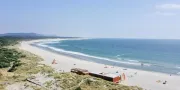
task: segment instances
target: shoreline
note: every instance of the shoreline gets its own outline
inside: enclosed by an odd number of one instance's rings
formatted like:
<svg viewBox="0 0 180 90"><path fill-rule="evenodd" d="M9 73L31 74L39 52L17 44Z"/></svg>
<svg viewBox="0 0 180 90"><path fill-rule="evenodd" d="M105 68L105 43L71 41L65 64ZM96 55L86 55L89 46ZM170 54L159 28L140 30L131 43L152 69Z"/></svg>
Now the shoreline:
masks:
<svg viewBox="0 0 180 90"><path fill-rule="evenodd" d="M44 44L52 43L56 43L60 41L73 40L77 40L92 39L90 38L76 38L74 39L59 39L55 40L55 39L47 41L45 40L46 41L41 40L43 41L38 41L34 43L30 44L33 46L43 49L50 51L50 52L59 54L74 58L87 61L90 62L91 62L107 65L121 67L131 69L146 71L151 72L158 73L162 73L171 75L175 75L180 76L178 73L180 72L178 71L179 72L174 71L170 71L172 70L166 67L163 68L156 65L155 66L151 63L138 62L120 61L115 60L108 58L101 57L95 56L90 55L78 52L72 51L68 51L58 48L46 45ZM143 63L143 67L140 65ZM157 68L159 69L156 69Z"/></svg>
<svg viewBox="0 0 180 90"><path fill-rule="evenodd" d="M139 86L145 89L150 90L179 90L180 88L178 88L178 84L180 80L180 76L173 75L171 76L168 74L161 73L148 71L134 69L126 68L128 70L124 70L123 71L124 67L116 67L118 66L113 67L108 65L109 68L104 68L104 66L106 65L93 62L82 60L75 58L70 57L55 53L29 45L35 42L42 41L52 41L63 40L61 39L46 39L44 40L40 40L26 41L22 41L20 46L19 47L19 48L30 52L42 57L45 60L41 63L51 66L56 70L60 70L59 69L66 71L64 72L69 72L71 68L75 68L74 67L87 69L91 71L98 72L109 72L114 73L117 71L121 73L125 73L127 77L127 80L122 82L122 84L128 85ZM167 85L163 85L162 83L157 83L156 81L158 80L167 81ZM56 59L58 64L54 65L51 64L51 63L53 59ZM137 75L133 74L137 72ZM75 64L77 65L74 65Z"/></svg>

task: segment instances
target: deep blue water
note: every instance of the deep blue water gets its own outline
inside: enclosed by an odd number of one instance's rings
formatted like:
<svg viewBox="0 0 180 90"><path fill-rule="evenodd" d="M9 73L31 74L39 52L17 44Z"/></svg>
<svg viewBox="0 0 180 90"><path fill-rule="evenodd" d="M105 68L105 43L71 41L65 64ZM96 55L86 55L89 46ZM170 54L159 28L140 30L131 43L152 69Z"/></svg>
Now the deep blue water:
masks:
<svg viewBox="0 0 180 90"><path fill-rule="evenodd" d="M92 60L93 58L95 63L97 58L97 62L107 64L132 68L147 70L160 72L176 74L176 73L180 72L180 40L161 40L141 39L85 39L83 40L66 40L54 43L46 43L46 45L59 49L62 49L66 51L70 51L72 52L67 52L65 53L87 57L91 57ZM143 66L140 65L143 63Z"/></svg>

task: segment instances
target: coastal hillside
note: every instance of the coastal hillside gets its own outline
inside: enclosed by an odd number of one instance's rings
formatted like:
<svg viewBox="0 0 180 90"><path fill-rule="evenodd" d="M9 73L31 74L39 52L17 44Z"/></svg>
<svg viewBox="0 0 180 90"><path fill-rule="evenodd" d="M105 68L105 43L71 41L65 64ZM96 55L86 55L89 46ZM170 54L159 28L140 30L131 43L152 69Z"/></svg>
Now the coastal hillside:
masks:
<svg viewBox="0 0 180 90"><path fill-rule="evenodd" d="M4 37L0 39L1 46L0 49L0 90L142 90L142 88L135 86L127 86L119 84L117 84L98 78L93 77L88 75L80 75L73 73L69 72L57 71L55 70L51 67L41 63L43 60L42 58L31 53L20 49L18 47L17 48L19 39L6 38Z"/></svg>
<svg viewBox="0 0 180 90"><path fill-rule="evenodd" d="M0 34L0 36L12 36L16 37L14 36L19 37L25 37L30 36L28 37L32 36L31 37L43 36L45 35L34 33L6 33L4 34Z"/></svg>
<svg viewBox="0 0 180 90"><path fill-rule="evenodd" d="M12 37L18 39L16 38L21 39L39 39L52 38L78 38L76 37L68 37L62 36L50 35L46 35L35 33L7 33L3 34L0 34L0 37L5 37L9 38Z"/></svg>

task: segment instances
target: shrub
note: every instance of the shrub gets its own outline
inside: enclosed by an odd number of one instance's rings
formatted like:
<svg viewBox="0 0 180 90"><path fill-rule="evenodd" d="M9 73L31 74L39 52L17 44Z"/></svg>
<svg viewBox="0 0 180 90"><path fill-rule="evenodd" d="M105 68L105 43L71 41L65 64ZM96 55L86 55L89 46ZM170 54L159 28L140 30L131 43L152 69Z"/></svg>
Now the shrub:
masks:
<svg viewBox="0 0 180 90"><path fill-rule="evenodd" d="M14 68L21 65L21 64L19 60L18 60L21 56L22 54L18 52L14 49L2 48L0 48L0 68L6 68L11 66L12 64L11 70L9 71L13 71L16 69Z"/></svg>

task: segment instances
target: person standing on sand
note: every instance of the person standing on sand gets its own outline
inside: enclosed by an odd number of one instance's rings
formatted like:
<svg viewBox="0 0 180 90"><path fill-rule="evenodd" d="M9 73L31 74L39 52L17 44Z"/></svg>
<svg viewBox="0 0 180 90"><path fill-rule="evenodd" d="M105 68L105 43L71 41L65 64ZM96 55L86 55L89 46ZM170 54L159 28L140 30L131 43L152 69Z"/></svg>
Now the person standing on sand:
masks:
<svg viewBox="0 0 180 90"><path fill-rule="evenodd" d="M141 64L142 68L144 65L142 62Z"/></svg>
<svg viewBox="0 0 180 90"><path fill-rule="evenodd" d="M57 64L55 58L52 62L52 64Z"/></svg>

